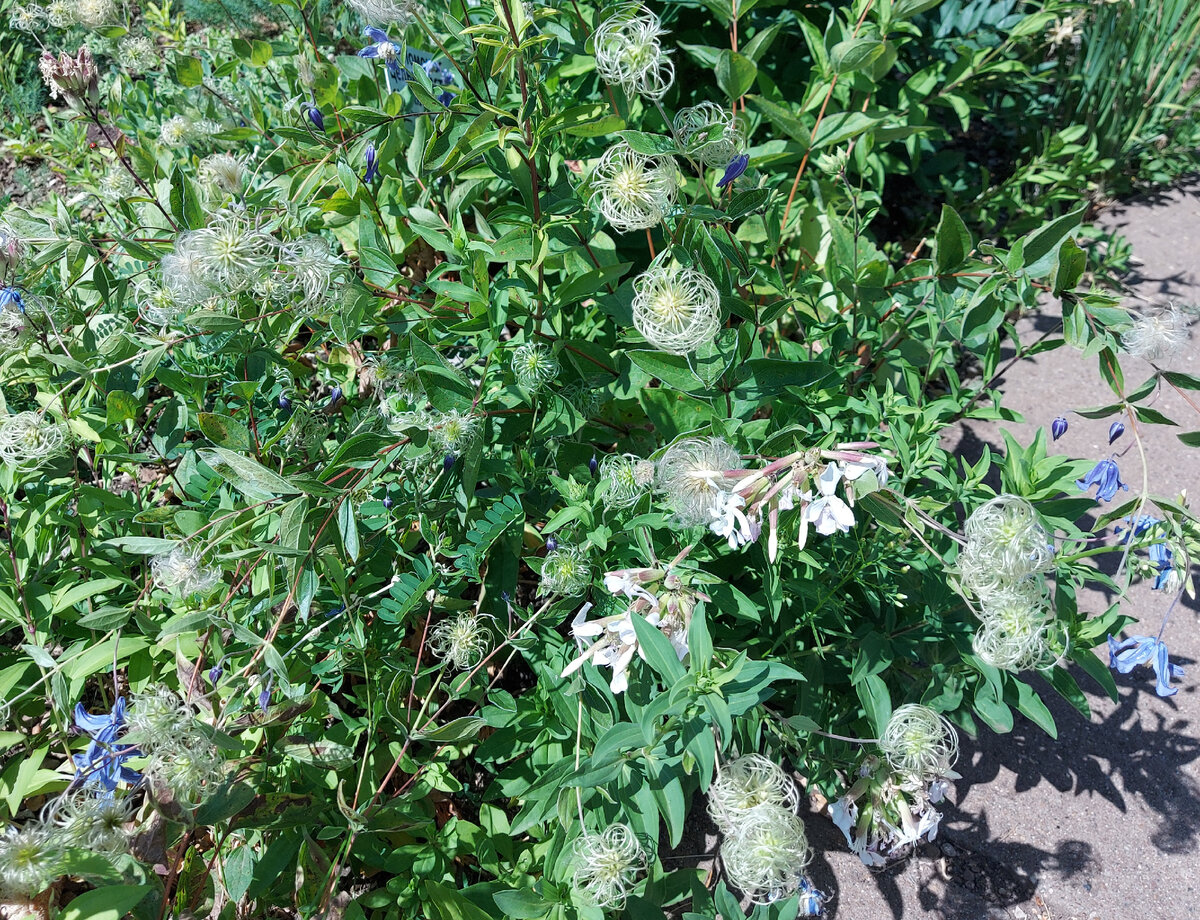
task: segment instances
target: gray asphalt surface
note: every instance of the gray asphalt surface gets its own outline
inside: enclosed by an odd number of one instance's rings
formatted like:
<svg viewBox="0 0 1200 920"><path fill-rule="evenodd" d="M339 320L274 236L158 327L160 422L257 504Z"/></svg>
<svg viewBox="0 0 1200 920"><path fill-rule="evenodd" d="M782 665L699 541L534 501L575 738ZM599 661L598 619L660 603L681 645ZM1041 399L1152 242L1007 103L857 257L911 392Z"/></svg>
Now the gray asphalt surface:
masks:
<svg viewBox="0 0 1200 920"><path fill-rule="evenodd" d="M1044 696L1060 728L1057 742L1019 715L1012 734L964 738L957 784L938 839L900 865L875 873L863 867L828 821L814 815L808 826L817 856L812 867L813 881L834 896L828 915L839 920L935 918L942 920L1109 920L1182 920L1200 915L1200 609L1185 597L1172 613L1165 635L1173 660L1188 670L1176 697L1159 699L1148 667L1117 678L1120 700L1115 704L1083 673L1075 674L1094 711L1089 723L1046 686ZM973 461L985 443L1000 453L1002 426L1024 445L1059 413L1071 419L1069 433L1049 449L1053 453L1088 459L1108 456L1108 420L1087 420L1066 411L1113 402L1092 360L1066 347L1016 364L1003 381L1004 405L1024 415L1024 423L970 423L948 436L948 444ZM1101 224L1124 235L1132 245L1136 271L1129 281L1132 303L1200 302L1200 180L1190 180L1173 189L1114 207L1102 214ZM1194 506L1200 499L1200 452L1182 446L1175 432L1200 430L1200 413L1173 391L1160 393L1153 405L1181 427L1141 426L1151 492L1175 497L1186 488ZM1155 636L1170 599L1142 584L1132 586L1122 609L1141 621L1126 633ZM1018 323L1022 341L1029 342L1061 317L1056 301ZM1200 376L1200 327L1193 327L1190 346L1166 367ZM1144 473L1135 447L1118 458L1122 475L1136 495ZM1126 356L1121 361L1130 388L1150 376L1150 366ZM1104 593L1080 596L1080 608L1100 613L1111 603ZM1133 446L1128 432L1115 448Z"/></svg>

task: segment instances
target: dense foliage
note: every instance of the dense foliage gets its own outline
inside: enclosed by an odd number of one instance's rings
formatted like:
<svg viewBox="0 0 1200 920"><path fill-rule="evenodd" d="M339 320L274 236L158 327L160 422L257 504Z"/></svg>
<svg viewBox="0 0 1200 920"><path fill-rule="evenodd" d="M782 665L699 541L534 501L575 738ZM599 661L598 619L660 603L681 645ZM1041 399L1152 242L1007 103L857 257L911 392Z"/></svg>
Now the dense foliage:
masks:
<svg viewBox="0 0 1200 920"><path fill-rule="evenodd" d="M0 241L0 536L0 688L3 692L0 887L8 910L35 916L400 917L789 917L822 909L809 880L801 799L818 790L863 863L880 866L936 831L961 732L1009 731L1017 713L1056 733L1043 693L1059 693L1086 714L1078 673L1115 695L1112 673L1092 649L1111 638L1113 668L1153 664L1163 695L1179 680L1161 636L1116 640L1129 617L1076 604L1082 586L1152 578L1168 600L1186 590L1200 531L1182 499L1120 482L1119 458L1046 456L1071 407L1052 406L1035 441L967 460L947 454L940 436L963 418L1007 420L994 381L1024 354L1068 345L1098 365L1113 391L1082 414L1113 419L1112 441L1141 445L1141 426L1176 423L1149 405L1160 388L1200 391L1200 379L1163 368L1186 340L1193 312L1164 304L1133 310L1086 284L1085 187L1182 171L1195 128L1187 102L1200 14L1183 3L1159 4L1192 39L1161 48L1141 6L868 0L853 3L663 2L647 8L591 2L349 0L343 4L210 0L126 10L107 0L53 0L44 7L8 4L11 152L27 178L8 177ZM1092 106L1104 38L1138 35L1157 78L1131 121ZM1022 347L1012 324L1040 299L1061 310L1062 327ZM49 100L29 76L39 56ZM1136 99L1134 73L1112 93Z"/></svg>

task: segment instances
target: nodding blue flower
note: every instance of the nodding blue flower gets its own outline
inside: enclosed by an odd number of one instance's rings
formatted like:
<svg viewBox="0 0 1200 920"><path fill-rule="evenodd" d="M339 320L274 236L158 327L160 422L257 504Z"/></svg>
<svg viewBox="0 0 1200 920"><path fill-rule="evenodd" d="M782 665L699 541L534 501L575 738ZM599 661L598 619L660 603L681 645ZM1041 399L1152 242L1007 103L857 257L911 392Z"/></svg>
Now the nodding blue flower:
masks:
<svg viewBox="0 0 1200 920"><path fill-rule="evenodd" d="M1166 543L1157 543L1149 546L1148 553L1149 559L1158 571L1153 590L1161 590L1171 582L1173 574L1173 554Z"/></svg>
<svg viewBox="0 0 1200 920"><path fill-rule="evenodd" d="M599 464L598 459L594 453L588 463L589 471L593 476L597 473Z"/></svg>
<svg viewBox="0 0 1200 920"><path fill-rule="evenodd" d="M746 170L748 166L749 158L748 154L742 154L733 158L726 168L724 174L717 184L718 188L723 188L742 175Z"/></svg>
<svg viewBox="0 0 1200 920"><path fill-rule="evenodd" d="M1114 421L1111 425L1109 431L1109 443L1110 445L1124 433L1125 427L1121 421Z"/></svg>
<svg viewBox="0 0 1200 920"><path fill-rule="evenodd" d="M10 305L15 306L20 312L25 313L25 306L20 292L17 288L9 286L0 288L0 310L6 308Z"/></svg>
<svg viewBox="0 0 1200 920"><path fill-rule="evenodd" d="M437 96L437 100L448 108L455 99L455 95L447 91L444 91Z"/></svg>
<svg viewBox="0 0 1200 920"><path fill-rule="evenodd" d="M1132 517L1124 517L1124 522L1132 525L1132 529L1117 525L1114 532L1121 535L1120 544L1128 543L1131 536L1135 538L1141 536L1153 528L1162 523L1162 520L1151 515L1141 515L1134 524Z"/></svg>
<svg viewBox="0 0 1200 920"><path fill-rule="evenodd" d="M323 116L319 108L313 104L306 105L306 115L308 119L317 130L325 133L325 124Z"/></svg>
<svg viewBox="0 0 1200 920"><path fill-rule="evenodd" d="M80 731L89 735L91 740L85 752L73 755L76 766L76 775L73 782L85 785L100 785L107 794L113 792L120 781L134 786L142 780L140 773L124 766L124 762L141 754L134 748L115 749L118 737L123 731L127 709L124 697L119 697L111 712L103 715L94 715L87 712L81 703L77 703L74 712L74 725Z"/></svg>
<svg viewBox="0 0 1200 920"><path fill-rule="evenodd" d="M292 405L290 398L282 394L278 398L278 405L280 409L285 411L290 409Z"/></svg>
<svg viewBox="0 0 1200 920"><path fill-rule="evenodd" d="M394 500L389 496L385 496L382 503L385 510L390 510L394 505Z"/></svg>
<svg viewBox="0 0 1200 920"><path fill-rule="evenodd" d="M328 405L329 409L335 407L343 398L343 392L341 386L334 386L331 391Z"/></svg>
<svg viewBox="0 0 1200 920"><path fill-rule="evenodd" d="M1143 636L1132 636L1119 643L1110 634L1107 639L1110 653L1110 667L1122 674L1127 674L1139 665L1150 664L1155 672L1156 680L1156 692L1161 698L1175 695L1178 689L1170 686L1170 679L1182 679L1185 671L1178 665L1170 664L1166 645L1160 639Z"/></svg>
<svg viewBox="0 0 1200 920"><path fill-rule="evenodd" d="M398 60L400 49L399 45L395 42L381 29L369 26L364 29L364 35L369 38L371 43L365 46L357 52L359 57L383 60L390 76L398 81L404 79L404 71Z"/></svg>
<svg viewBox="0 0 1200 920"><path fill-rule="evenodd" d="M554 552L558 547L558 542L556 538L552 536L548 536L545 541L545 547L548 552Z"/></svg>
<svg viewBox="0 0 1200 920"><path fill-rule="evenodd" d="M445 454L443 462L444 471L448 472L452 469L456 462L456 455L452 452Z"/></svg>
<svg viewBox="0 0 1200 920"><path fill-rule="evenodd" d="M1083 480L1076 480L1076 486L1082 491L1087 491L1090 486L1098 485L1096 496L1098 500L1111 501L1119 489L1128 490L1129 486L1121 481L1118 467L1115 461L1111 459L1105 459L1098 462Z"/></svg>
<svg viewBox="0 0 1200 920"><path fill-rule="evenodd" d="M1068 429L1068 423L1066 419L1060 416L1055 418L1051 424L1051 430L1052 438L1055 442L1064 435Z"/></svg>
<svg viewBox="0 0 1200 920"><path fill-rule="evenodd" d="M223 659L222 662L215 665L208 671L208 678L213 685L216 685L220 679L223 673Z"/></svg>
<svg viewBox="0 0 1200 920"><path fill-rule="evenodd" d="M364 184L370 184L376 177L378 173L377 151L374 142L370 141L365 148L364 158L367 169L363 177Z"/></svg>
<svg viewBox="0 0 1200 920"><path fill-rule="evenodd" d="M268 678L267 684L260 693L258 699L258 705L261 712L265 714L269 707L274 678L272 673Z"/></svg>
<svg viewBox="0 0 1200 920"><path fill-rule="evenodd" d="M802 878L797 893L799 897L799 916L820 916L824 909L824 902L827 896L822 892L816 889L807 878Z"/></svg>

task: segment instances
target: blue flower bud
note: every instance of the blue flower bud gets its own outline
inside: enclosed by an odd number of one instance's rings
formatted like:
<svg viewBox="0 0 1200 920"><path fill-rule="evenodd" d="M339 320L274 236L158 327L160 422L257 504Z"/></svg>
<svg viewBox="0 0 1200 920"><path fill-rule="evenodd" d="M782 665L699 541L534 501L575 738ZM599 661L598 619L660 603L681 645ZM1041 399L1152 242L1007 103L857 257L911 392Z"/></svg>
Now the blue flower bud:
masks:
<svg viewBox="0 0 1200 920"><path fill-rule="evenodd" d="M1114 421L1111 425L1109 431L1109 443L1110 445L1116 441L1125 432L1125 427L1121 421Z"/></svg>
<svg viewBox="0 0 1200 920"><path fill-rule="evenodd" d="M717 183L718 187L722 189L742 175L746 170L748 166L749 158L748 154L743 154L736 157L729 163L721 180Z"/></svg>
<svg viewBox="0 0 1200 920"><path fill-rule="evenodd" d="M223 669L220 662L209 670L208 675L210 682L214 685L216 685L223 673Z"/></svg>
<svg viewBox="0 0 1200 920"><path fill-rule="evenodd" d="M336 406L343 398L343 392L341 386L334 386L330 394L328 406L331 408Z"/></svg>
<svg viewBox="0 0 1200 920"><path fill-rule="evenodd" d="M306 114L309 120L318 131L325 132L325 124L323 116L319 108L316 105L310 104L306 106Z"/></svg>
<svg viewBox="0 0 1200 920"><path fill-rule="evenodd" d="M554 552L558 547L558 543L556 537L550 536L545 539L545 547L548 552Z"/></svg>
<svg viewBox="0 0 1200 920"><path fill-rule="evenodd" d="M261 691L258 698L258 705L261 711L265 714L270 704L271 696L271 686L268 682L268 686Z"/></svg>
<svg viewBox="0 0 1200 920"><path fill-rule="evenodd" d="M278 405L280 409L285 411L290 409L292 405L290 398L282 394L278 398Z"/></svg>
<svg viewBox="0 0 1200 920"><path fill-rule="evenodd" d="M385 509L389 510L393 507L394 503L393 499L389 496L385 496L382 503Z"/></svg>
<svg viewBox="0 0 1200 920"><path fill-rule="evenodd" d="M596 456L593 455L588 464L589 470L592 475L594 475L597 473L599 464Z"/></svg>
<svg viewBox="0 0 1200 920"><path fill-rule="evenodd" d="M378 171L376 148L373 141L367 144L364 154L365 163L367 168L363 178L364 184L369 184L376 178Z"/></svg>
<svg viewBox="0 0 1200 920"><path fill-rule="evenodd" d="M449 472L455 464L457 458L453 451L445 455L443 463L444 471Z"/></svg>
<svg viewBox="0 0 1200 920"><path fill-rule="evenodd" d="M1068 423L1066 419L1060 416L1055 418L1051 424L1051 431L1053 440L1056 441L1064 435L1068 428Z"/></svg>

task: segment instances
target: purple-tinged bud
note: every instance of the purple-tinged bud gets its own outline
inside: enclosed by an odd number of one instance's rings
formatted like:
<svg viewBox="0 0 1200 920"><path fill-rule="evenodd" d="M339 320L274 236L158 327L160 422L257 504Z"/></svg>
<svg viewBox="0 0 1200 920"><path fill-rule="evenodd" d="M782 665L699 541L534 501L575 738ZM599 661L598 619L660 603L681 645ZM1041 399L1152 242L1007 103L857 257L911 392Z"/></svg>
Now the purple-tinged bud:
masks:
<svg viewBox="0 0 1200 920"><path fill-rule="evenodd" d="M24 246L20 238L7 228L0 226L0 268L13 269L17 266L24 254Z"/></svg>
<svg viewBox="0 0 1200 920"><path fill-rule="evenodd" d="M292 401L285 395L281 394L278 398L278 405L280 409L286 411L291 409Z"/></svg>
<svg viewBox="0 0 1200 920"><path fill-rule="evenodd" d="M724 188L743 174L746 170L748 166L749 158L748 154L743 154L733 158L733 160L727 166L724 174L717 184L719 188Z"/></svg>
<svg viewBox="0 0 1200 920"><path fill-rule="evenodd" d="M370 184L376 177L378 173L377 154L376 148L373 141L367 144L364 155L365 164L367 168L363 178L364 184Z"/></svg>
<svg viewBox="0 0 1200 920"><path fill-rule="evenodd" d="M387 510L391 510L394 505L393 499L389 496L385 496L382 503L386 511Z"/></svg>
<svg viewBox="0 0 1200 920"><path fill-rule="evenodd" d="M44 51L38 66L53 97L59 97L72 104L85 100L94 105L99 101L97 67L89 49L83 45L74 57L62 52L56 57L48 51Z"/></svg>
<svg viewBox="0 0 1200 920"><path fill-rule="evenodd" d="M1064 435L1068 428L1068 423L1066 419L1060 416L1055 418L1051 424L1051 430L1052 438L1055 442Z"/></svg>
<svg viewBox="0 0 1200 920"><path fill-rule="evenodd" d="M501 597L504 602L508 604L511 600L511 597L508 591L505 590L501 592Z"/></svg>
<svg viewBox="0 0 1200 920"><path fill-rule="evenodd" d="M558 547L558 542L556 538L552 536L548 536L545 541L545 547L548 552L554 552Z"/></svg>
<svg viewBox="0 0 1200 920"><path fill-rule="evenodd" d="M271 696L271 682L260 692L258 699L258 705L261 711L265 714L270 704Z"/></svg>
<svg viewBox="0 0 1200 920"><path fill-rule="evenodd" d="M209 670L208 675L210 682L214 685L216 685L220 679L223 673L223 669L220 662Z"/></svg>
<svg viewBox="0 0 1200 920"><path fill-rule="evenodd" d="M1125 427L1121 421L1114 421L1110 427L1108 436L1110 445L1114 443L1117 439L1121 437L1125 430Z"/></svg>
<svg viewBox="0 0 1200 920"><path fill-rule="evenodd" d="M334 386L330 394L328 405L329 409L338 405L343 400L343 389L339 386Z"/></svg>
<svg viewBox="0 0 1200 920"><path fill-rule="evenodd" d="M310 104L306 106L306 115L308 119L317 130L323 133L325 132L325 124L323 116L319 108L316 105Z"/></svg>
<svg viewBox="0 0 1200 920"><path fill-rule="evenodd" d="M597 458L594 454L588 463L589 471L593 476L597 473L599 464Z"/></svg>
<svg viewBox="0 0 1200 920"><path fill-rule="evenodd" d="M448 472L452 469L456 462L456 455L452 452L445 454L443 462L444 471Z"/></svg>

